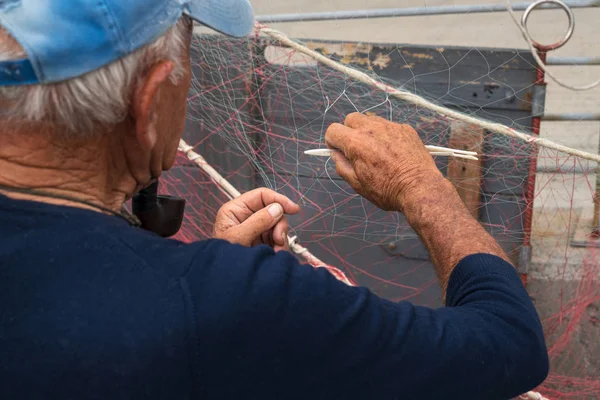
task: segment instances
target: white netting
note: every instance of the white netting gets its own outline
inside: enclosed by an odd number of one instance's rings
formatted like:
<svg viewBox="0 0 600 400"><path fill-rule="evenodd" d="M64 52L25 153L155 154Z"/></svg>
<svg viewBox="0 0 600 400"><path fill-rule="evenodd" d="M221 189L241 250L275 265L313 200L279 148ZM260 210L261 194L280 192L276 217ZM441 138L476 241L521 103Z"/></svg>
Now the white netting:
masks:
<svg viewBox="0 0 600 400"><path fill-rule="evenodd" d="M425 249L401 214L380 211L354 193L325 159L304 155L304 150L323 147L323 135L329 123L342 121L349 112L371 113L415 127L426 144L450 147L457 142L452 133L462 129L455 119L396 97L284 46L276 39L257 34L248 40L233 40L215 34L196 37L193 55L195 80L189 100L189 122L183 139L240 192L264 185L289 196L303 207L301 214L291 219L291 236L297 236L300 244L326 263L342 269L353 280L392 300L407 300L438 307L442 298ZM482 163L474 166L480 183L473 190L472 181L463 181L467 194L476 192L474 213L522 268L529 249L534 249L530 269L523 272L544 323L552 361L552 374L539 390L547 398L595 398L600 392L599 368L600 336L595 327L600 323L600 284L596 248L575 248L571 244L590 222L595 189L595 173L587 161L546 148L539 149L527 141L471 126L466 128L468 146L480 152ZM305 46L390 86L422 96L438 105L527 133L532 133L532 98L536 79L535 62L528 51L393 45L305 40ZM209 237L217 209L233 195L182 154L175 169L166 178L163 191L180 194L188 199L188 211L180 239L195 240ZM441 171L448 173L450 160L439 156L436 161ZM547 171L532 175L530 168L535 159ZM534 175L537 179L535 190L531 191Z"/></svg>

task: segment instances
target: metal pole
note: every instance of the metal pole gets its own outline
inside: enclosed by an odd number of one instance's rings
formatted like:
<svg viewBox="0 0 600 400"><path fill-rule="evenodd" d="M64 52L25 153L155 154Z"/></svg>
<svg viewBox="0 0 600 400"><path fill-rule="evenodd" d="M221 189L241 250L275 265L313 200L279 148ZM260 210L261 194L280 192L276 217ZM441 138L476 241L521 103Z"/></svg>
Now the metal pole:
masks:
<svg viewBox="0 0 600 400"><path fill-rule="evenodd" d="M600 238L600 165L598 165L596 169L596 177L594 203L594 209L592 225L592 237L596 239ZM598 150L600 155L600 136L599 141Z"/></svg>
<svg viewBox="0 0 600 400"><path fill-rule="evenodd" d="M598 164L595 163L591 164L587 164L586 166L578 165L572 165L558 166L554 165L550 166L546 165L538 165L536 169L537 173L565 174L593 174L597 173Z"/></svg>
<svg viewBox="0 0 600 400"><path fill-rule="evenodd" d="M519 255L519 272L522 280L525 286L527 285L528 271L531 261L532 255L531 234L533 221L535 184L536 180L537 158L537 147L532 145L530 160L526 194L526 209L524 219L524 231L523 246ZM532 134L537 136L540 134L541 120L544 113L544 109L546 89L545 72L539 65L536 71L536 77L532 105ZM544 64L546 61L547 51L542 48L537 48L538 54Z"/></svg>
<svg viewBox="0 0 600 400"><path fill-rule="evenodd" d="M600 57L584 57L586 56L580 57L558 57L548 57L546 65L559 66L574 66L583 65L587 66L596 65L600 65Z"/></svg>
<svg viewBox="0 0 600 400"><path fill-rule="evenodd" d="M263 15L257 16L256 21L264 23L304 22L311 21L345 20L354 19L365 19L398 17L415 16L423 16L457 14L489 13L498 12L507 12L506 4L481 4L479 5L466 5L400 8L396 8L365 10L334 11L324 12ZM583 8L596 7L600 6L600 0L565 0L564 2L571 8ZM513 3L513 10L518 11L522 11L532 4L530 2ZM558 7L552 5L542 5L539 9L553 9Z"/></svg>
<svg viewBox="0 0 600 400"><path fill-rule="evenodd" d="M550 114L546 114L541 118L545 121L600 121L600 113L557 113L553 114L549 113Z"/></svg>

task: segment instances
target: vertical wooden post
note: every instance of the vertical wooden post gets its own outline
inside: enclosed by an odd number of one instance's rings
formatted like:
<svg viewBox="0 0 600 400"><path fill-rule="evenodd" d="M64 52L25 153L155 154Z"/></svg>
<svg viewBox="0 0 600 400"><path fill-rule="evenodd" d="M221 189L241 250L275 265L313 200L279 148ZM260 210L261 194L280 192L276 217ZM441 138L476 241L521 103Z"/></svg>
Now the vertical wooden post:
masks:
<svg viewBox="0 0 600 400"><path fill-rule="evenodd" d="M451 130L449 140L448 147L463 150L476 151L480 156L478 161L452 158L449 159L448 174L448 178L455 186L460 196L470 213L475 219L479 220L479 213L481 198L482 170L483 162L481 155L483 151L483 142L485 133L484 129L458 121L454 121L451 125Z"/></svg>

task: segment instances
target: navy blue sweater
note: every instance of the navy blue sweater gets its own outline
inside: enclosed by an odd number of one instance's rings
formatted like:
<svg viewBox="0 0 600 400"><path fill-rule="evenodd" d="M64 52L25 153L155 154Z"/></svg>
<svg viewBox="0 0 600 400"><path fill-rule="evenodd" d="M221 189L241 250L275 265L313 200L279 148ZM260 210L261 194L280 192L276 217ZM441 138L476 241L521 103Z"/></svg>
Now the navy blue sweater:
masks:
<svg viewBox="0 0 600 400"><path fill-rule="evenodd" d="M187 244L165 239L132 227L119 218L85 210L0 198L0 399L313 399L507 399L532 389L547 377L548 361L540 320L514 268L497 257L480 254L462 260L450 278L446 307L437 310L383 300L365 288L347 287L324 270L302 265L291 255L264 247L246 248L215 240Z"/></svg>

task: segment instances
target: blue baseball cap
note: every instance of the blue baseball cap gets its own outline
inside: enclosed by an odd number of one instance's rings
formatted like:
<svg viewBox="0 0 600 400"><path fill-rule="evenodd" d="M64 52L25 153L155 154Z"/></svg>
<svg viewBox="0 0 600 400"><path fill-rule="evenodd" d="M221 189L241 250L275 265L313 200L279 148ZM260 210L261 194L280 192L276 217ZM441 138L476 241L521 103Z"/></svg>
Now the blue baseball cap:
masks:
<svg viewBox="0 0 600 400"><path fill-rule="evenodd" d="M252 8L248 0L0 0L0 24L25 50L28 59L5 61L0 61L0 86L31 84L43 84L59 82L86 74L121 58L158 38L177 22L183 14L198 22L224 34L235 37L246 37L253 29L254 20Z"/></svg>

